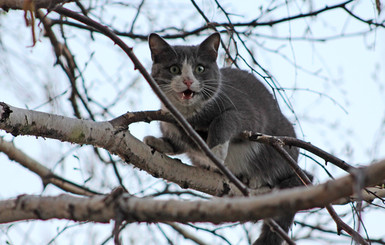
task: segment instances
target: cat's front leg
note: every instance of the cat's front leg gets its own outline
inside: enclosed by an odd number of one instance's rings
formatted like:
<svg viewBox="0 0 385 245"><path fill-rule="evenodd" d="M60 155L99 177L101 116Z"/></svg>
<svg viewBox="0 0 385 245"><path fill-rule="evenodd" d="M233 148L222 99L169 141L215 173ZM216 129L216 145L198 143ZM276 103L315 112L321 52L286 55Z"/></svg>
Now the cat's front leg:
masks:
<svg viewBox="0 0 385 245"><path fill-rule="evenodd" d="M157 151L162 153L171 154L177 154L173 146L168 139L163 137L159 138L157 138L153 136L146 136L143 140L143 142Z"/></svg>
<svg viewBox="0 0 385 245"><path fill-rule="evenodd" d="M238 118L235 112L229 111L223 113L212 121L209 127L208 134L207 143L210 148L216 157L218 157L223 163L227 156L229 145L232 138L239 130L239 125Z"/></svg>
<svg viewBox="0 0 385 245"><path fill-rule="evenodd" d="M230 141L229 140L221 144L219 144L217 145L212 148L211 149L211 150L216 157L217 157L223 164L227 156L229 144Z"/></svg>
<svg viewBox="0 0 385 245"><path fill-rule="evenodd" d="M186 151L187 147L186 143L183 136L183 132L175 125L171 123L161 122L160 126L161 126L162 137L158 138L151 136L146 136L143 141L148 145L157 151L163 153L173 155L184 153Z"/></svg>

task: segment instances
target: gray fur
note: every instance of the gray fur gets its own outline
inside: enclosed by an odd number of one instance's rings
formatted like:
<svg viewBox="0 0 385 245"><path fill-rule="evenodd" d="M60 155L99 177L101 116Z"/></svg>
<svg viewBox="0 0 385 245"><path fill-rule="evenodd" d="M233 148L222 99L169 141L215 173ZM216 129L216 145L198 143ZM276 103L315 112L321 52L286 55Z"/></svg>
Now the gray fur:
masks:
<svg viewBox="0 0 385 245"><path fill-rule="evenodd" d="M276 101L266 87L251 74L243 70L228 68L219 69L216 62L220 38L219 34L214 33L198 46L171 46L156 34L150 34L149 41L153 61L152 75L161 87L175 107L180 111L203 138L218 157L223 160L226 167L251 187L258 188L265 186L284 188L302 185L291 168L272 147L243 139L240 135L244 130L279 136L296 136L292 125L282 114ZM161 130L164 137L158 138L147 136L145 142L157 150L170 154L186 153L195 165L211 168L215 168L211 162L189 138L179 126L161 121ZM261 235L255 244L281 244L281 239L271 231L265 224ZM288 214L287 217L278 217L276 220L287 232L292 222L294 214ZM287 148L290 155L297 160L298 152L295 148ZM171 74L170 67L175 66L179 67L180 72L176 74ZM204 72L198 74L199 64L205 68Z"/></svg>

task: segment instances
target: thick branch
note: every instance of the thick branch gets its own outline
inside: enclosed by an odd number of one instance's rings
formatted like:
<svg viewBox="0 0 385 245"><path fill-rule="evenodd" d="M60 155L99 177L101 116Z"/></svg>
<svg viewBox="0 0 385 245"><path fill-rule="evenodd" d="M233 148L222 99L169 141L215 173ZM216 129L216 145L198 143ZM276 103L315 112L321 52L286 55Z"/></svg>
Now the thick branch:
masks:
<svg viewBox="0 0 385 245"><path fill-rule="evenodd" d="M353 194L354 185L354 178L351 174L347 176L317 186L293 188L256 197L223 198L206 201L157 200L150 198L137 198L124 193L118 196L96 196L85 198L63 195L52 197L47 197L24 195L12 200L0 201L0 223L5 223L30 219L40 219L44 220L53 218L66 219L77 221L90 221L106 223L118 217L129 222L209 222L213 223L254 221L260 219L284 214L289 211L298 211L318 207L322 207L338 199ZM385 178L385 159L360 170L365 178L365 186L371 186Z"/></svg>
<svg viewBox="0 0 385 245"><path fill-rule="evenodd" d="M291 137L286 137L272 136L249 132L248 131L243 134L251 140L269 144L274 143L298 147L311 152L314 154L319 156L327 161L331 162L345 170L354 169L351 165L314 145L299 139ZM127 129L129 124L137 122L149 122L156 120L173 123L177 123L170 113L160 110L155 111L150 111L128 112L110 121L116 128ZM367 202L371 202L377 198L385 198L385 189L379 186L376 187L365 188L360 195L362 199ZM332 203L336 205L342 205L353 201L358 200L358 194L356 193L349 197L339 199ZM306 179L303 174L299 174L301 178Z"/></svg>
<svg viewBox="0 0 385 245"><path fill-rule="evenodd" d="M356 193L353 195L349 197L345 198L343 198L332 203L335 205L340 205L345 204L351 202L364 200L363 201L370 203L377 198L381 200L385 203L385 188L380 186L374 186L376 187L371 187L365 188L360 192L362 193Z"/></svg>
<svg viewBox="0 0 385 245"><path fill-rule="evenodd" d="M175 183L179 185L183 188L191 188L212 195L241 195L240 191L221 174L203 169L183 164L179 160L170 158L163 154L156 152L133 136L127 131L122 131L120 127L115 127L109 122L97 122L72 118L18 108L0 102L0 128L15 136L22 135L31 135L60 140L72 143L93 145L94 146L104 148L113 154L117 154L124 160L158 178L162 178ZM252 194L260 193L259 190Z"/></svg>
<svg viewBox="0 0 385 245"><path fill-rule="evenodd" d="M244 136L249 139L249 140L267 144L271 144L275 143L290 146L294 146L308 151L322 158L327 162L329 162L335 165L348 172L355 168L344 161L333 155L310 143L293 137L281 136L272 136L259 133L255 133L250 131L245 131ZM149 122L155 120L163 121L173 123L177 123L170 113L160 110L156 111L148 111L132 112L128 112L110 121L114 126L114 127L127 128L127 125L137 122Z"/></svg>

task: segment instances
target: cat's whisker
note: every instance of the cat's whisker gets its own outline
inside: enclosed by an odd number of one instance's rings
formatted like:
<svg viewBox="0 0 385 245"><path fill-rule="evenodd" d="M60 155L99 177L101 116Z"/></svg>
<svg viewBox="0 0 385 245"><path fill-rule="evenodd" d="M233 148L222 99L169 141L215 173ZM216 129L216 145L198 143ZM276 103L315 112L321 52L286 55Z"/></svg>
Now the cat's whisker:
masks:
<svg viewBox="0 0 385 245"><path fill-rule="evenodd" d="M238 109L233 102L229 96L224 93L221 93L217 95L218 100L220 100L224 106L225 103L224 102L225 99L229 101L232 105L234 108L234 109L238 111ZM204 88L208 89L212 89L210 90L214 91L218 88L215 87L207 86Z"/></svg>
<svg viewBox="0 0 385 245"><path fill-rule="evenodd" d="M247 93L246 93L240 89L234 86L224 82L222 82L220 86L225 87L231 88L232 90L236 90L236 91L245 95L247 95ZM209 85L212 84L217 85L218 83L218 81L214 79L215 80L212 79L208 80L204 80L203 82Z"/></svg>
<svg viewBox="0 0 385 245"><path fill-rule="evenodd" d="M203 89L202 92L202 94L207 95L207 99L210 99L208 98L212 97L212 93L215 91L208 91L208 89ZM222 106L222 109L221 107L218 102L218 101L214 99L214 101L218 107L219 110L222 111L225 109L225 105L222 100L218 100L221 102Z"/></svg>

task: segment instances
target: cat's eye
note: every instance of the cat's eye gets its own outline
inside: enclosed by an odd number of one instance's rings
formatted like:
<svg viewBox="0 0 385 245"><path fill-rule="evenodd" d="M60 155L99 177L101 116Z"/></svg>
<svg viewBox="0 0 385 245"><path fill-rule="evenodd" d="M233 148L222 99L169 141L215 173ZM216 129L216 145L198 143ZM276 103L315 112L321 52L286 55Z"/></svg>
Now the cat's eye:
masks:
<svg viewBox="0 0 385 245"><path fill-rule="evenodd" d="M180 72L180 68L176 65L174 65L169 68L170 73L175 74L179 74Z"/></svg>
<svg viewBox="0 0 385 245"><path fill-rule="evenodd" d="M201 65L199 65L195 68L195 72L199 74L204 72L205 71L205 67Z"/></svg>

